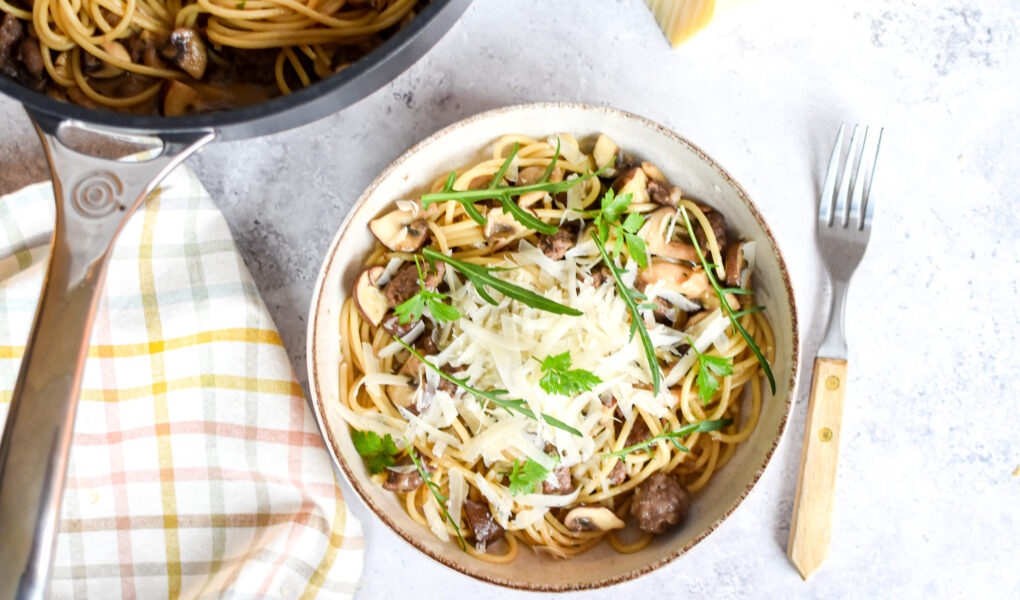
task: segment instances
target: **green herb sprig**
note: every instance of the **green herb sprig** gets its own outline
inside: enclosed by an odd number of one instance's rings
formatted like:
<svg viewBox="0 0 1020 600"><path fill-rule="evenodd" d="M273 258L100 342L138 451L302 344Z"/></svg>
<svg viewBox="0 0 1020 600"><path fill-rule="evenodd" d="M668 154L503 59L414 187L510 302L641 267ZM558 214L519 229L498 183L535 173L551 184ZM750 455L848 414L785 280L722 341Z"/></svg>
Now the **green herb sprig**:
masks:
<svg viewBox="0 0 1020 600"><path fill-rule="evenodd" d="M680 450L684 452L690 452L689 448L680 443L680 440L696 432L705 432L718 431L730 426L734 422L730 418L714 420L707 420L683 426L676 430L667 430L645 441L614 452L604 454L603 457L623 457L630 453L648 448L661 440L667 440Z"/></svg>
<svg viewBox="0 0 1020 600"><path fill-rule="evenodd" d="M395 458L400 452L389 433L382 438L378 433L371 431L352 430L352 441L357 451L364 459L366 466L372 474L382 473L386 468L395 465Z"/></svg>
<svg viewBox="0 0 1020 600"><path fill-rule="evenodd" d="M532 357L542 365L543 375L539 382L540 387L547 393L565 396L572 396L591 389L603 381L598 377L589 371L581 369L570 369L572 362L570 352L567 351L557 355L549 356L542 360Z"/></svg>
<svg viewBox="0 0 1020 600"><path fill-rule="evenodd" d="M592 232L592 238L598 249L604 264L609 268L615 282L619 294L624 300L631 314L630 339L638 332L652 378L654 393L659 394L662 376L650 337L639 310L657 308L655 304L646 303L647 298L644 294L626 286L622 278L622 272L610 258L605 246L610 225L625 211L630 202L630 195L615 196L610 189L602 199L602 211L596 218L597 227ZM642 250L641 256L646 256Z"/></svg>
<svg viewBox="0 0 1020 600"><path fill-rule="evenodd" d="M468 385L466 378L461 379L444 372L398 337L393 336L394 339L415 356L425 365L433 370L442 378L454 384L475 396L481 402L488 401L510 412L515 412L537 421L543 421L550 425L579 437L584 437L580 431L545 413L541 413L539 418L527 405L523 399L509 399L505 397L507 390L501 390L483 391Z"/></svg>
<svg viewBox="0 0 1020 600"><path fill-rule="evenodd" d="M421 264L424 260L416 254L414 260L417 269L419 281L419 291L406 301L395 307L394 312L399 317L399 323L404 324L420 320L426 308L437 322L448 322L458 319L462 316L457 308L442 301L449 296L443 293L427 289Z"/></svg>
<svg viewBox="0 0 1020 600"><path fill-rule="evenodd" d="M645 222L644 217L638 213L630 213L621 223L620 218L627 211L632 199L632 194L616 196L612 189L608 189L602 201L602 208L595 217L595 223L601 239L605 242L609 239L610 229L615 235L615 243L613 249L613 258L618 259L625 244L631 257L635 259L641 269L647 268L647 251L644 239L637 234Z"/></svg>
<svg viewBox="0 0 1020 600"><path fill-rule="evenodd" d="M494 199L499 200L504 213L510 213L516 221L528 228L544 234L555 234L558 230L557 226L542 221L520 206L512 199L533 192L544 192L554 195L568 190L584 181L597 177L610 167L612 163L594 172L587 173L576 178L555 182L549 181L560 155L559 143L552 161L551 161L539 182L523 186L509 186L501 184L503 177L519 150L519 144L515 143L513 149L493 178L489 186L481 189L456 191L451 188L457 174L451 173L442 191L423 195L422 204L424 209L437 202L455 201L462 205L469 217L477 223L483 225L487 223L487 219L478 211L474 204L479 201Z"/></svg>
<svg viewBox="0 0 1020 600"><path fill-rule="evenodd" d="M497 301L487 292L485 288L490 288L521 302L528 306L556 314L564 314L574 316L581 316L582 312L546 298L536 293L500 279L492 275L493 272L509 270L505 268L493 268L458 260L444 254L429 247L425 247L421 253L430 261L438 260L444 262L466 277L474 286L483 300L493 305L498 305Z"/></svg>
<svg viewBox="0 0 1020 600"><path fill-rule="evenodd" d="M763 369L773 394L777 390L774 376L770 366L764 356L762 352L746 329L740 323L737 315L730 306L726 298L726 293L745 294L750 292L741 288L724 288L720 286L716 278L711 265L707 262L694 233L692 224L685 207L681 206L680 212L683 217L690 239L709 282L717 295L723 309L729 318L733 326L745 340L752 350Z"/></svg>
<svg viewBox="0 0 1020 600"><path fill-rule="evenodd" d="M718 389L720 384L718 377L733 375L733 359L707 355L698 351L690 337L687 336L688 343L697 356L698 370L696 377L696 382L698 386L699 394L703 404L707 404Z"/></svg>
<svg viewBox="0 0 1020 600"><path fill-rule="evenodd" d="M440 508L445 519L454 529L458 537L462 551L467 551L467 545L460 529L459 524L454 522L448 510L448 498L442 492L440 487L432 481L430 474L416 455L409 440L405 437L405 445L412 460L419 474L426 484Z"/></svg>
<svg viewBox="0 0 1020 600"><path fill-rule="evenodd" d="M526 494L534 492L537 484L545 480L550 475L551 471L541 464L533 460L527 460L521 464L518 459L514 459L513 467L507 471L501 472L509 478L509 490L512 496L516 496L520 494ZM558 465L559 460L559 456L554 456L555 461Z"/></svg>

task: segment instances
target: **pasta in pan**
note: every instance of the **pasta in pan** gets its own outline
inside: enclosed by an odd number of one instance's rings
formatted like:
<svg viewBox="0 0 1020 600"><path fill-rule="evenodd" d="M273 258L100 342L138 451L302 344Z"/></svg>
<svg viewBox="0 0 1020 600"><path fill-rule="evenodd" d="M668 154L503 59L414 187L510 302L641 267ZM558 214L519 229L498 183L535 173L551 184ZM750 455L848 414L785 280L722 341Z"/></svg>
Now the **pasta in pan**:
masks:
<svg viewBox="0 0 1020 600"><path fill-rule="evenodd" d="M334 74L365 54L413 17L420 0L0 0L0 73L59 98L85 105L169 116L226 109L288 93Z"/></svg>
<svg viewBox="0 0 1020 600"><path fill-rule="evenodd" d="M635 552L648 544L653 535L682 524L691 500L732 458L738 444L750 437L758 421L775 345L772 331L751 289L755 244L730 238L721 213L686 198L653 164L633 161L606 136L584 143L564 134L541 140L511 134L495 141L492 157L438 179L421 199L403 201L370 225L379 240L341 313L340 410L376 482L401 495L408 515L442 539L457 539L469 553L489 562L512 562L522 544L562 559L582 553L606 539L619 552Z"/></svg>

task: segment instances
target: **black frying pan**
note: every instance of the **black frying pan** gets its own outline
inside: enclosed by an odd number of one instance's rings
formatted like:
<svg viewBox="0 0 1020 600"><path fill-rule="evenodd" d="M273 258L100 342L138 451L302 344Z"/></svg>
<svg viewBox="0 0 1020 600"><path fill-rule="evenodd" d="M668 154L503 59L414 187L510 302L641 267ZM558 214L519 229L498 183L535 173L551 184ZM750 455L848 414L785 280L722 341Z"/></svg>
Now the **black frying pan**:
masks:
<svg viewBox="0 0 1020 600"><path fill-rule="evenodd" d="M433 0L409 24L375 50L342 72L290 95L227 112L173 117L141 116L92 109L57 101L0 76L0 92L21 101L37 128L51 168L57 207L49 264L33 327L27 343L0 444L0 600L42 598L45 594L59 520L61 499L80 383L98 297L116 237L131 214L170 171L203 146L216 139L235 140L278 132L325 117L358 101L390 81L416 61L450 29L471 0ZM61 143L61 135L71 129L85 130L118 139L162 145L162 153L146 162L127 163L83 155Z"/></svg>

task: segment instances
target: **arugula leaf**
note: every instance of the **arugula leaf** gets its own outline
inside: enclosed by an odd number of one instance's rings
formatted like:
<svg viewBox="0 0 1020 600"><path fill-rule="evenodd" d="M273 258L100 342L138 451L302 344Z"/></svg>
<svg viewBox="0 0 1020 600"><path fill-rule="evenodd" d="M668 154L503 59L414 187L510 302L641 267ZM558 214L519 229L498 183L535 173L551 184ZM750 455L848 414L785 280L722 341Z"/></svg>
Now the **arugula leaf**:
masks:
<svg viewBox="0 0 1020 600"><path fill-rule="evenodd" d="M427 290L420 261L424 260L415 254L414 261L418 272L419 286L418 292L406 301L395 307L394 312L399 318L399 323L404 324L420 320L426 307L437 322L448 322L458 319L462 316L457 308L441 301L449 297L445 294L429 290Z"/></svg>
<svg viewBox="0 0 1020 600"><path fill-rule="evenodd" d="M479 390L468 385L466 378L461 379L446 373L427 360L419 353L397 336L392 338L419 359L425 365L433 370L442 378L460 387L476 397L482 404L486 400L510 412L516 412L536 421L543 421L552 426L560 429L579 437L583 437L580 431L545 413L541 413L540 418L529 408L523 399L509 399L505 397L507 390L499 390L487 391Z"/></svg>
<svg viewBox="0 0 1020 600"><path fill-rule="evenodd" d="M591 389L603 380L587 370L579 369L570 369L572 362L569 350L558 355L546 357L543 361L534 356L536 361L540 362L544 373L539 382L540 387L548 393L566 396L572 396Z"/></svg>
<svg viewBox="0 0 1020 600"><path fill-rule="evenodd" d="M635 333L639 334L648 367L652 375L654 395L660 393L662 375L651 339L643 320L637 300L647 301L647 297L640 293L627 287L622 280L622 272L609 257L599 232L592 231L592 238L598 249L604 264L609 268L615 282L619 294L624 300L631 315L630 334L631 340Z"/></svg>
<svg viewBox="0 0 1020 600"><path fill-rule="evenodd" d="M357 451L364 459L366 466L372 474L382 473L386 468L395 464L395 458L400 452L389 433L382 438L376 432L368 431L352 430L352 440Z"/></svg>
<svg viewBox="0 0 1020 600"><path fill-rule="evenodd" d="M708 404L720 385L719 376L733 375L732 359L707 355L698 351L690 337L687 337L688 344L697 356L698 366L696 381L703 404Z"/></svg>
<svg viewBox="0 0 1020 600"><path fill-rule="evenodd" d="M466 542L463 536L458 523L454 522L448 510L448 498L442 492L440 487L432 481L430 473L424 467L423 463L416 455L409 441L405 436L405 446L409 449L408 453L412 460L419 474L426 484L440 508L447 522L453 527L457 534L462 551L466 551L467 547Z"/></svg>
<svg viewBox="0 0 1020 600"><path fill-rule="evenodd" d="M760 349L746 330L740 323L736 315L730 306L725 296L727 292L720 286L712 269L707 262L694 233L692 224L685 207L681 206L680 211L685 223L689 237L710 284L716 292L722 307L728 316L733 327L742 335L763 368L773 394L776 390L775 379L771 368ZM725 288L731 290L733 288Z"/></svg>
<svg viewBox="0 0 1020 600"><path fill-rule="evenodd" d="M739 318L745 315L764 311L765 307L760 305L756 305L749 308L738 311L733 314L734 318Z"/></svg>
<svg viewBox="0 0 1020 600"><path fill-rule="evenodd" d="M537 484L543 482L549 475L551 471L538 462L531 460L527 460L523 463L519 463L518 459L514 459L513 467L508 471L503 471L502 474L506 475L509 479L509 492L514 496L521 494L526 494L534 492ZM555 456L555 461L559 463L559 457Z"/></svg>
<svg viewBox="0 0 1020 600"><path fill-rule="evenodd" d="M532 291L520 287L492 276L492 272L508 269L491 268L458 260L448 256L429 247L423 249L423 255L431 261L439 260L449 265L467 278L474 286L482 298L493 306L499 303L486 292L486 287L493 289L528 306L556 314L565 314L575 316L581 316L582 312L546 298Z"/></svg>
<svg viewBox="0 0 1020 600"><path fill-rule="evenodd" d="M455 173L451 173L443 192L425 194L421 197L423 209L436 202L455 201L462 205L466 212L476 222L483 225L488 222L473 205L478 201L494 199L500 201L504 212L512 214L514 219L526 227L545 234L555 234L558 230L557 226L542 221L522 208L512 199L533 192L545 192L553 195L564 192L585 181L599 176L607 169L612 167L612 162L596 171L585 174L573 179L568 179L558 182L549 181L560 155L558 143L554 158L538 182L523 186L513 186L501 185L502 179L519 149L519 144L515 144L513 150L497 172L489 186L481 189L453 191L451 182L455 177Z"/></svg>
<svg viewBox="0 0 1020 600"><path fill-rule="evenodd" d="M645 441L615 452L606 453L602 457L623 457L630 453L648 448L662 440L668 440L678 449L685 452L691 451L678 441L696 432L705 432L718 431L730 426L734 421L729 418L716 420L707 420L692 424L685 425L674 431L667 430Z"/></svg>

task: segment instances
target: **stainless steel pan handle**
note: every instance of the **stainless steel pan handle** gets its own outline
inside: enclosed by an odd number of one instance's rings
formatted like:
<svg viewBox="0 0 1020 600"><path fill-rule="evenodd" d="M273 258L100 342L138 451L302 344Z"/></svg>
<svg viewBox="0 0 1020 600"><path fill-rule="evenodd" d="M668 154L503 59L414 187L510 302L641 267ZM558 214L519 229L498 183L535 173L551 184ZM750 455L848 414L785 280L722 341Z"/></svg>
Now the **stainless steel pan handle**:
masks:
<svg viewBox="0 0 1020 600"><path fill-rule="evenodd" d="M52 173L57 209L50 258L43 288L11 401L0 447L0 600L42 598L46 592L59 523L61 500L82 374L99 294L114 241L132 213L174 167L215 137L211 131L155 136L164 146L158 157L138 163L121 162L80 154L59 141L62 129L72 126L125 139L115 132L66 121L29 110L44 146Z"/></svg>

